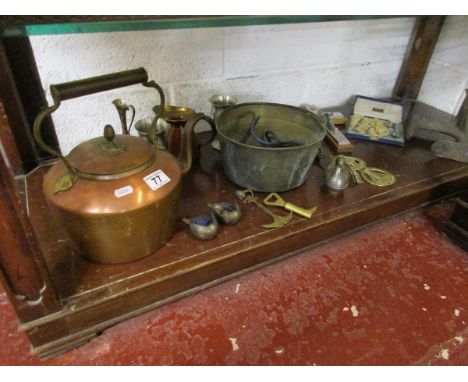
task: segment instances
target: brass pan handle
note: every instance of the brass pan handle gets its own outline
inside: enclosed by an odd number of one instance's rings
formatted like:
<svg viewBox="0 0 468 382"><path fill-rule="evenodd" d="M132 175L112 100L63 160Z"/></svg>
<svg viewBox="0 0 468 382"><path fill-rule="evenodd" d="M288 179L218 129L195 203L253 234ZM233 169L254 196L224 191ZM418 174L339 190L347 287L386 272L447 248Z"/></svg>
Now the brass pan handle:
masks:
<svg viewBox="0 0 468 382"><path fill-rule="evenodd" d="M62 101L104 91L137 84L141 84L146 87L150 87L155 88L158 92L160 97L161 111L154 119L153 123L154 125L164 109L165 99L164 93L161 87L153 81L148 81L148 76L144 67L131 70L118 72L104 75L50 86L52 97L54 101L53 105L41 111L36 118L33 127L33 136L39 146L45 151L62 159L71 173L72 178L76 177L77 172L65 157L60 152L55 150L46 144L42 138L41 129L42 121L48 116L58 109Z"/></svg>

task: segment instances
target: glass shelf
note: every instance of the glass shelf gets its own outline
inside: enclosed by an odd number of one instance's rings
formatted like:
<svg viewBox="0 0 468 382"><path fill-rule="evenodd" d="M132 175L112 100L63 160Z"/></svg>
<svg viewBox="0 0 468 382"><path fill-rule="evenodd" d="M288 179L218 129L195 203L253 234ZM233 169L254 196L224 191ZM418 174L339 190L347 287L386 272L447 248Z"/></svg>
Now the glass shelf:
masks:
<svg viewBox="0 0 468 382"><path fill-rule="evenodd" d="M126 19L121 16L79 16L69 17L74 22L63 22L67 17L40 16L36 17L9 17L1 22L2 36L7 37L45 35L72 34L127 31L138 31L164 29L202 28L276 24L321 22L330 21L359 20L379 19L405 17L400 15L396 16L386 15L382 16L374 15L344 15L338 16L316 15L292 15L284 16L277 15L273 16L156 16L152 17L144 16L130 16Z"/></svg>

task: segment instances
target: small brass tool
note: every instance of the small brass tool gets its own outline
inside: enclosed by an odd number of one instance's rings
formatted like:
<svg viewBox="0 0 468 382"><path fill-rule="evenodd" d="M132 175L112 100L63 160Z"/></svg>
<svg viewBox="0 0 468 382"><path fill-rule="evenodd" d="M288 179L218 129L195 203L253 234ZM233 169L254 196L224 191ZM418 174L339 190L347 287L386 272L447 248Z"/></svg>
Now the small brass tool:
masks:
<svg viewBox="0 0 468 382"><path fill-rule="evenodd" d="M298 206L292 203L288 202L283 199L276 193L270 193L263 201L265 205L271 206L275 206L284 208L285 210L293 212L303 217L310 219L315 212L318 207L314 207L309 209L305 209Z"/></svg>
<svg viewBox="0 0 468 382"><path fill-rule="evenodd" d="M258 202L253 193L253 191L249 190L237 190L235 193L237 198L245 203L253 203L264 212L273 218L273 222L269 224L262 225L262 227L267 229L280 227L288 224L292 219L293 215L292 210L287 216L283 216L277 215L272 212L262 204Z"/></svg>

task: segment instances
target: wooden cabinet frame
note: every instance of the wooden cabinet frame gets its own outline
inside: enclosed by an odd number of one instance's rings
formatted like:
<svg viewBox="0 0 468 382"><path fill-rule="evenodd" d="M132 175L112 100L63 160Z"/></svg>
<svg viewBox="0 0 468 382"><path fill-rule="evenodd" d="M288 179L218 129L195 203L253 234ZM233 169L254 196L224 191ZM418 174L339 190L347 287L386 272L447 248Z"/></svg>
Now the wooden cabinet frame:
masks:
<svg viewBox="0 0 468 382"><path fill-rule="evenodd" d="M51 159L38 149L31 137L32 120L46 103L28 37L3 38L0 48L0 79L1 83L0 126L0 222L0 276L20 322L19 328L28 334L33 352L43 356L50 356L77 346L111 325L160 305L294 254L304 248L339 234L347 232L399 212L454 193L468 185L468 166L454 163L434 167L434 176L428 176L416 182L402 182L402 188L382 195L371 191L361 200L359 194L350 191L350 203L342 206L336 201L324 201L324 213L311 222L299 221L292 228L259 233L249 226L240 229L239 237L221 245L194 249L194 256L170 255L170 249L166 249L169 257L174 256L174 261L160 264L159 260L143 260L142 264L131 264L131 277L117 277L118 268L106 268L102 284L92 273L93 266L81 262L77 267L83 274L84 291L80 290L78 276L63 271L64 277L75 277L69 282L56 276L60 272L51 265L50 257L57 249L46 240L60 240L60 234L41 220L49 220L49 216L40 199L40 183L45 163ZM394 96L416 98L438 36L443 24L444 16L419 17L394 92ZM51 22L49 17L20 19L5 17L0 20L0 25ZM408 153L408 160L428 161L427 147L416 144ZM187 201L186 213L195 212L200 194L184 193ZM202 164L186 182L206 186ZM48 120L45 128L48 144L58 147L52 120ZM219 197L218 190L233 187L216 175L219 186L212 197ZM189 248L193 245L181 233L176 240ZM362 155L376 155L373 149L363 145ZM65 266L74 258L67 256L63 263L58 262L56 267ZM207 165L215 166L216 161L207 153ZM74 22L94 20L91 16L85 18L75 17ZM78 285L75 291L63 292L70 285ZM243 237L252 235L248 243ZM51 20L65 21L57 16ZM48 232L46 239L41 232ZM145 267L145 261L152 266Z"/></svg>

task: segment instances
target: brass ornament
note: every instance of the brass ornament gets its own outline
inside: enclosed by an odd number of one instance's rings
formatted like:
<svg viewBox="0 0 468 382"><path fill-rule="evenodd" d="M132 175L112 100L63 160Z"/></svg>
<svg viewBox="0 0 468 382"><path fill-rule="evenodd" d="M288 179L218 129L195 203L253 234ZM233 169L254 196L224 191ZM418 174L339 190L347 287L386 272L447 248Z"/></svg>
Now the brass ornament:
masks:
<svg viewBox="0 0 468 382"><path fill-rule="evenodd" d="M354 157L348 156L342 156L344 161L344 163L350 171L352 177L355 183L360 184L364 183L364 181L361 177L359 171L365 168L366 168L366 163L362 159Z"/></svg>
<svg viewBox="0 0 468 382"><path fill-rule="evenodd" d="M286 225L291 221L294 213L290 211L289 215L285 216L276 215L269 209L259 202L257 200L252 190L246 189L248 190L237 190L235 193L238 199L245 203L253 203L264 212L273 218L273 222L269 224L262 225L262 227L267 229L272 228L277 228Z"/></svg>
<svg viewBox="0 0 468 382"><path fill-rule="evenodd" d="M364 160L355 157L347 156L343 156L345 164L349 169L354 181L358 184L366 183L380 187L387 187L395 184L396 180L395 176L388 171L378 168L372 167L368 167Z"/></svg>
<svg viewBox="0 0 468 382"><path fill-rule="evenodd" d="M383 187L390 186L394 184L396 180L393 174L387 171L377 168L368 167L360 171L360 174L364 180L368 183L376 186Z"/></svg>

